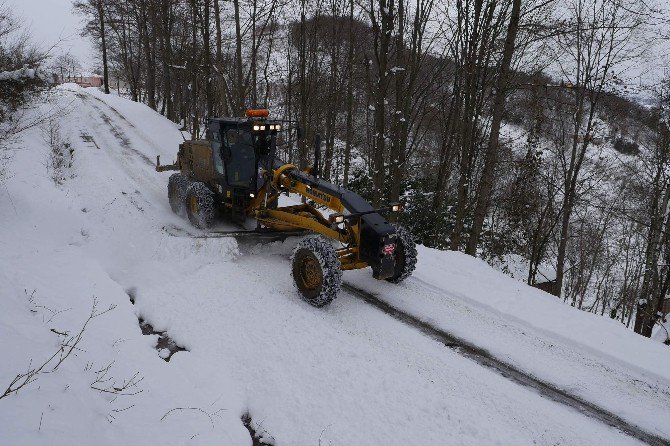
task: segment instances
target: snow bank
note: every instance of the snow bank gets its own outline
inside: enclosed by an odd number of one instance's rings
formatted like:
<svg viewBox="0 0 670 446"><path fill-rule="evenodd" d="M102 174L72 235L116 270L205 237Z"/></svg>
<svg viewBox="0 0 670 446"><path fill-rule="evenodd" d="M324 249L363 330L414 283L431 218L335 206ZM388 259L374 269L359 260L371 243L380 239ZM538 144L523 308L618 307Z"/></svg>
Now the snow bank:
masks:
<svg viewBox="0 0 670 446"><path fill-rule="evenodd" d="M76 177L57 188L43 169L48 150L41 138L40 128L26 132L23 143L32 149L18 151L12 168L14 173L0 197L0 294L4 306L0 316L0 394L15 376L37 366L57 352L61 343L79 330L90 315L95 300L97 312L112 310L90 321L76 350L52 373L57 360L51 361L34 382L0 401L0 436L3 444L30 445L117 444L249 444L249 434L239 419L246 410L245 400L220 364L213 366L205 360L193 362L193 352L177 352L167 364L154 348L157 336L143 336L138 325L138 315L124 287L111 277L134 263L129 258L188 263L201 256L232 259L238 249L233 239L203 246L188 238L172 242L141 215L144 203L124 172L133 165L116 164L125 157L105 121L94 121L99 112L90 106L70 107L84 91L70 86L71 91L61 89L43 109L55 107L72 111L62 117L63 131L75 148ZM131 381L135 384L120 393L113 390ZM128 135L131 143L140 146L137 135ZM93 137L97 147L81 134ZM149 174L149 165L142 176Z"/></svg>

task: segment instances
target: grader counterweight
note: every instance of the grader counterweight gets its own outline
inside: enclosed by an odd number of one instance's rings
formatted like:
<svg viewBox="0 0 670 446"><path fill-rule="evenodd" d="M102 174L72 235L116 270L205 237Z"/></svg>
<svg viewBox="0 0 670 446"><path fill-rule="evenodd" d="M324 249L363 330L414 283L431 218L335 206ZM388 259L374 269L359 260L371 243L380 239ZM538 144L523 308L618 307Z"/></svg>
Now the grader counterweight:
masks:
<svg viewBox="0 0 670 446"><path fill-rule="evenodd" d="M268 119L268 110L248 110L245 118L209 118L206 139L186 141L180 145L176 162L171 165L161 165L158 157L156 171L178 170L168 178L168 197L172 210L179 214L186 213L191 223L198 228L208 230L220 217L241 225L253 221L258 232L288 232L302 230L317 234L299 241L292 255L292 273L295 284L304 300L315 306L324 306L335 298L341 285L342 271L370 267L376 279L399 283L410 275L415 268L417 251L411 235L406 229L388 222L382 212L400 212L400 204L392 204L384 209L375 209L358 194L318 178L311 173L313 169L302 171L292 164L283 163L276 155L277 135L286 131L283 121ZM294 194L303 198L303 204L279 207L280 194Z"/></svg>

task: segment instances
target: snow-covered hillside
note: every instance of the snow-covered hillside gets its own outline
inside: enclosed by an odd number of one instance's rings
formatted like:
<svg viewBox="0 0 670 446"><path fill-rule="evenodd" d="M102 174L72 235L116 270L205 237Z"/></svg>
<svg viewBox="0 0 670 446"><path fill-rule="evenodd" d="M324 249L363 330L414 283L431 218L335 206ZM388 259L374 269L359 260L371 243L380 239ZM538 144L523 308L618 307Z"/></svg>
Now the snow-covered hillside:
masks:
<svg viewBox="0 0 670 446"><path fill-rule="evenodd" d="M16 393L0 399L0 437L3 444L204 444L244 445L253 442L242 420L248 414L252 430L277 445L536 444L638 444L636 439L573 408L547 398L466 357L357 297L350 289L365 290L384 303L482 349L517 370L618 417L661 441L670 441L670 349L634 333L614 321L568 307L551 296L498 273L483 262L463 254L420 248L416 275L400 286L374 280L368 269L343 274L347 286L330 306L318 310L301 301L292 285L288 257L296 240L259 245L227 238L191 238L197 231L171 212L166 195L168 173L158 174L153 167L156 154L171 161L182 138L176 126L142 104L69 85L57 89L38 111L59 110L60 136L74 148L72 166L64 169L60 186L45 167L50 149L42 136L47 127L27 132L12 164L13 175L0 190L0 358L0 395L16 375L40 366L77 332L96 309L74 351L51 373L60 355ZM183 228L183 237L164 228Z"/></svg>

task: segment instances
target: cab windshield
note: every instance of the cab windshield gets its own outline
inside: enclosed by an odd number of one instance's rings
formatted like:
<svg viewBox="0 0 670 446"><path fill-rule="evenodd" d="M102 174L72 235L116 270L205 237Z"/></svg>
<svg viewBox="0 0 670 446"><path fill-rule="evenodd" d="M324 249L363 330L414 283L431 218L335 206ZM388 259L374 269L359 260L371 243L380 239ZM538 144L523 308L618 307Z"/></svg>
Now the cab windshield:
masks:
<svg viewBox="0 0 670 446"><path fill-rule="evenodd" d="M247 130L235 128L226 130L224 134L224 144L228 154L229 158L226 164L226 174L228 185L247 188L252 186L257 173L256 160L254 146L254 142L251 133Z"/></svg>

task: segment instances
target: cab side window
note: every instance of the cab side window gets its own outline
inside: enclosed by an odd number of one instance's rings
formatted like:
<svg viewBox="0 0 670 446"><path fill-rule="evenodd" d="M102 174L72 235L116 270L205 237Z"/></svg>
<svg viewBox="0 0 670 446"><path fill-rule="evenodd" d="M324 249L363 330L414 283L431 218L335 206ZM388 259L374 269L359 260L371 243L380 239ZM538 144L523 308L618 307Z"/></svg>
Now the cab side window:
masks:
<svg viewBox="0 0 670 446"><path fill-rule="evenodd" d="M222 152L222 143L220 135L220 132L216 131L217 132L212 132L212 141L211 143L213 151L214 165L217 174L221 175L225 174L223 163Z"/></svg>

